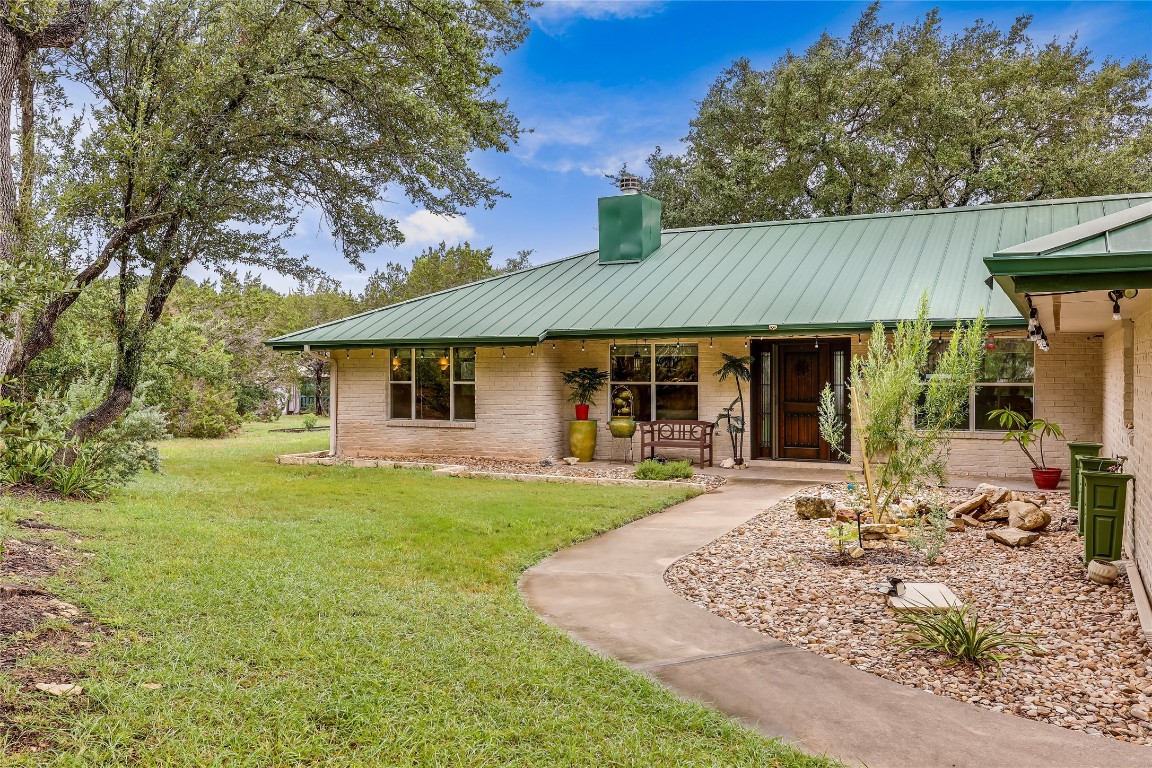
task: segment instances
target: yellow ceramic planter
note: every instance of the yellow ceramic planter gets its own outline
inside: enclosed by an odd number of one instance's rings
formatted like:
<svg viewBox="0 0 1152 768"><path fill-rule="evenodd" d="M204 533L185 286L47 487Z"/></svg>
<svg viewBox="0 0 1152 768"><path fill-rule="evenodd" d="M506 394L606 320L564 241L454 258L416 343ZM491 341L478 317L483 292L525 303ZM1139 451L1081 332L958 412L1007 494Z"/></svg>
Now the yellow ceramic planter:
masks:
<svg viewBox="0 0 1152 768"><path fill-rule="evenodd" d="M582 462L593 461L596 444L596 433L598 420L570 420L569 425L569 434L571 455L576 457Z"/></svg>

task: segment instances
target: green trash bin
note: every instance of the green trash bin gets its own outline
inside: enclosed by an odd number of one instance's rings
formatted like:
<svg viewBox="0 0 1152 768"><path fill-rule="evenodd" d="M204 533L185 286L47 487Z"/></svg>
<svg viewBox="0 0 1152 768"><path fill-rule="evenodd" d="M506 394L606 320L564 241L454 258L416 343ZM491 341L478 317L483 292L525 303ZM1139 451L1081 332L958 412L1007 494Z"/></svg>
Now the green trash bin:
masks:
<svg viewBox="0 0 1152 768"><path fill-rule="evenodd" d="M1085 523L1086 517L1083 504L1079 503L1083 499L1084 489L1084 472L1110 472L1119 466L1119 460L1108 457L1095 457L1083 456L1078 458L1078 479L1077 498L1078 502L1075 508L1078 510L1078 533L1082 538L1085 534Z"/></svg>
<svg viewBox="0 0 1152 768"><path fill-rule="evenodd" d="M1084 563L1088 564L1093 559L1115 561L1121 558L1128 483L1133 479L1132 475L1122 473L1089 471L1082 467L1080 476L1082 480L1081 495L1081 518L1084 522L1085 544Z"/></svg>
<svg viewBox="0 0 1152 768"><path fill-rule="evenodd" d="M1099 443L1089 442L1067 442L1070 455L1070 503L1072 508L1079 509L1078 503L1079 495L1079 458L1084 457L1098 457L1103 445Z"/></svg>

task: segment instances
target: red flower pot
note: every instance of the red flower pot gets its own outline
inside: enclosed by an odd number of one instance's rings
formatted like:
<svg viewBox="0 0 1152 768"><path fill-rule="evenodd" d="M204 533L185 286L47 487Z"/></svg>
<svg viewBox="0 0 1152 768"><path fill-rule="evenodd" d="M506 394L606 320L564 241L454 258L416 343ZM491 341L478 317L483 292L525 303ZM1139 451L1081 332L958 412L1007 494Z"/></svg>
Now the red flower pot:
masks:
<svg viewBox="0 0 1152 768"><path fill-rule="evenodd" d="M1036 488L1043 490L1055 490L1058 486L1061 480L1062 472L1062 468L1049 468L1033 468L1031 470Z"/></svg>
<svg viewBox="0 0 1152 768"><path fill-rule="evenodd" d="M588 420L589 416L590 406L589 404L576 404L575 407L576 420Z"/></svg>

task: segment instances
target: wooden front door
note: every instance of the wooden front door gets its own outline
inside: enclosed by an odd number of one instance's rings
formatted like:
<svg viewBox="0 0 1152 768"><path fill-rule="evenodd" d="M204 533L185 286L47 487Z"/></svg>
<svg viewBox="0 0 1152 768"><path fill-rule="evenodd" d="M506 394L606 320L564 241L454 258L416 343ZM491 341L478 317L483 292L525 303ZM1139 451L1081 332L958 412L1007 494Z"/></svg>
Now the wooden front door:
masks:
<svg viewBox="0 0 1152 768"><path fill-rule="evenodd" d="M826 343L822 349L812 343L782 344L778 346L779 428L779 457L789 459L827 459L827 451L822 445L819 430L818 408L821 390L828 379L830 345Z"/></svg>

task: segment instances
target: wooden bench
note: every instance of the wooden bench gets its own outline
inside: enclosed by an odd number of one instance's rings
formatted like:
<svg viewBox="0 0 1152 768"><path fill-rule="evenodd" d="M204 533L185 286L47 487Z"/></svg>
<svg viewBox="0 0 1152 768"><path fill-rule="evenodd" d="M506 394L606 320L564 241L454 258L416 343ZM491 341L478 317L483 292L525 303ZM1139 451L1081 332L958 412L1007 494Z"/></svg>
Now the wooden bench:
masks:
<svg viewBox="0 0 1152 768"><path fill-rule="evenodd" d="M706 456L708 467L713 465L713 437L716 425L712 422L695 420L657 420L648 422L642 422L638 425L641 437L641 459L655 458L655 448L691 448L698 449L700 453L700 466L703 468Z"/></svg>

